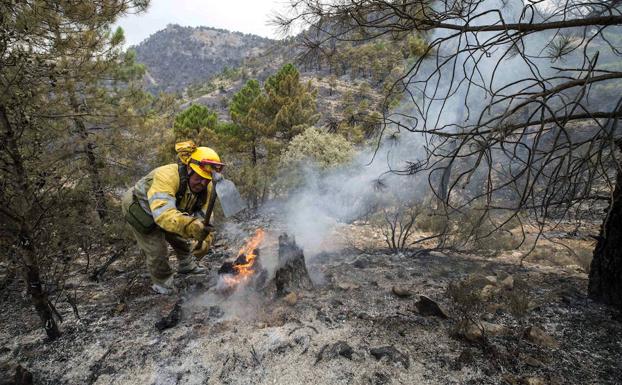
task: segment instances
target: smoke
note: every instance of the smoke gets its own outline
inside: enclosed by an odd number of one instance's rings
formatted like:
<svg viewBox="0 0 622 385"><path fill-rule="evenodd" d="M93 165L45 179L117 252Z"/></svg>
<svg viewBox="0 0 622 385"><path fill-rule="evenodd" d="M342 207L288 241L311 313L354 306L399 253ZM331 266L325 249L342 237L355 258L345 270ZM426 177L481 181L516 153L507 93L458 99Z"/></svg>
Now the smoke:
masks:
<svg viewBox="0 0 622 385"><path fill-rule="evenodd" d="M386 204L392 199L403 201L415 201L422 189L424 179L422 175L405 177L395 175L389 171L409 166L404 160L425 152L423 138L419 135L408 135L400 136L397 132L388 139L383 140L378 148L368 147L361 150L352 161L336 169L325 171L307 166L304 170L305 183L290 194L285 206L286 210L287 231L295 236L297 242L305 250L305 254L308 258L320 252L333 250L336 246L330 238L330 234L341 225L365 217Z"/></svg>
<svg viewBox="0 0 622 385"><path fill-rule="evenodd" d="M415 78L407 79L405 99L390 115L393 123L386 126L378 148L374 146L363 148L351 162L331 171L321 171L308 166L304 170L305 182L289 196L286 206L288 232L294 235L308 257L323 251L331 251L337 246L330 238L331 233L341 225L366 216L378 209L399 203L404 204L422 203L432 184L439 195L443 196L443 188L439 186L440 180L451 174L443 175L443 170L450 170L457 164L441 158L458 146L456 142L446 141L439 146L440 139L424 135L424 131L437 130L447 133L456 133L466 126L477 124L489 112L494 100L490 90L503 90L504 96L527 86L521 81L545 75L551 60L539 59L548 41L543 34L529 36L521 41L488 46L484 43L494 36L495 32L451 38L439 45L434 55L422 62ZM477 13L482 15L469 21L469 25L499 24L499 13L486 10L500 10L506 23L523 21L537 11L533 8L526 14L522 14L523 2L491 0L477 6ZM488 173L486 161L475 166L476 170L469 184L477 189L481 188ZM448 37L456 31L438 31L428 38L431 42ZM417 172L413 175L398 175L392 171L410 169ZM467 165L476 163L475 157L465 157L457 160ZM517 101L509 100L493 107L499 110ZM433 164L431 168L415 169L418 164Z"/></svg>

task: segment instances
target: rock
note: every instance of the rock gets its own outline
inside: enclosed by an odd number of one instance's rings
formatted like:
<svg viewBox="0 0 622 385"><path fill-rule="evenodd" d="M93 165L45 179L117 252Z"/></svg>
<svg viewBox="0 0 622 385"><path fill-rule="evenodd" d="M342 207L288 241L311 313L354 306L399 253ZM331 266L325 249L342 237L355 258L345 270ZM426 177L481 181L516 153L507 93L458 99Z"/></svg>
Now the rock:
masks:
<svg viewBox="0 0 622 385"><path fill-rule="evenodd" d="M501 287L502 287L507 290L513 290L514 284L514 279L512 275L508 275L507 277L500 282Z"/></svg>
<svg viewBox="0 0 622 385"><path fill-rule="evenodd" d="M407 288L402 286L393 286L392 289L393 294L394 294L398 297L402 298L406 298L411 297L413 293Z"/></svg>
<svg viewBox="0 0 622 385"><path fill-rule="evenodd" d="M493 298L499 291L499 290L496 286L492 285L485 285L480 292L480 295L479 295L481 299L487 301Z"/></svg>
<svg viewBox="0 0 622 385"><path fill-rule="evenodd" d="M341 290L347 291L350 290L355 290L360 288L360 286L352 283L342 282L340 282L335 286Z"/></svg>
<svg viewBox="0 0 622 385"><path fill-rule="evenodd" d="M524 337L529 341L537 345L551 349L555 349L559 348L559 344L555 338L547 334L541 329L535 326L531 326L526 329L524 333Z"/></svg>
<svg viewBox="0 0 622 385"><path fill-rule="evenodd" d="M521 358L522 361L527 365L533 367L543 367L544 365L542 362L535 358L529 355L523 355Z"/></svg>
<svg viewBox="0 0 622 385"><path fill-rule="evenodd" d="M495 315L490 313L486 313L482 315L482 319L485 321L491 322L494 321L495 317Z"/></svg>
<svg viewBox="0 0 622 385"><path fill-rule="evenodd" d="M278 341L278 343L274 343L269 349L270 351L275 353L278 354L282 354L284 353L288 350L292 348L292 344L287 341Z"/></svg>
<svg viewBox="0 0 622 385"><path fill-rule="evenodd" d="M287 294L283 299L288 305L293 306L297 303L298 297L295 292L290 292L292 293Z"/></svg>
<svg viewBox="0 0 622 385"><path fill-rule="evenodd" d="M484 321L480 321L476 323L471 321L467 321L459 325L459 334L467 340L471 342L477 342L481 341L484 336L497 336L504 335L509 333L509 329L505 326Z"/></svg>
<svg viewBox="0 0 622 385"><path fill-rule="evenodd" d="M361 258L357 258L353 263L352 266L356 268L363 269L368 268L370 265L369 261L365 258L359 257Z"/></svg>
<svg viewBox="0 0 622 385"><path fill-rule="evenodd" d="M121 302L117 304L114 309L113 312L115 315L118 315L126 311L127 310L127 306L126 303L122 302Z"/></svg>
<svg viewBox="0 0 622 385"><path fill-rule="evenodd" d="M351 360L352 358L353 351L352 347L348 345L345 341L337 341L331 348L331 350L334 356L341 356Z"/></svg>
<svg viewBox="0 0 622 385"><path fill-rule="evenodd" d="M473 342L479 342L483 337L483 330L473 323L469 322L468 324L464 325L459 328L459 333L462 337L468 341Z"/></svg>
<svg viewBox="0 0 622 385"><path fill-rule="evenodd" d="M506 326L498 324L482 321L482 325L484 329L484 330L488 335L497 336L505 335L509 333L510 332L508 328Z"/></svg>
<svg viewBox="0 0 622 385"><path fill-rule="evenodd" d="M404 368L409 369L409 358L406 354L402 353L392 346L383 346L379 347L370 349L370 354L378 360L380 360L384 357L387 357L389 361L402 364Z"/></svg>
<svg viewBox="0 0 622 385"><path fill-rule="evenodd" d="M324 345L320 351L317 355L315 363L317 364L320 360L327 359L332 359L336 358L340 356L351 360L354 352L350 345L343 341L337 341L336 343Z"/></svg>
<svg viewBox="0 0 622 385"><path fill-rule="evenodd" d="M425 316L436 316L445 319L449 318L448 317L447 313L434 301L427 297L420 294L420 300L417 302L415 304L416 309L419 314Z"/></svg>
<svg viewBox="0 0 622 385"><path fill-rule="evenodd" d="M538 377L524 377L520 380L519 384L524 385L547 385L546 381L542 378Z"/></svg>
<svg viewBox="0 0 622 385"><path fill-rule="evenodd" d="M492 285L496 285L497 283L497 277L495 276L486 276L485 278L488 282L488 283Z"/></svg>
<svg viewBox="0 0 622 385"><path fill-rule="evenodd" d="M519 381L514 375L507 373L503 375L502 378L506 384L513 385L519 385Z"/></svg>
<svg viewBox="0 0 622 385"><path fill-rule="evenodd" d="M427 253L429 254L428 255L432 257L439 258L446 258L447 256L447 255L439 251L431 251Z"/></svg>
<svg viewBox="0 0 622 385"><path fill-rule="evenodd" d="M173 308L168 315L164 317L157 322L155 324L156 329L161 332L166 329L173 327L177 325L181 319L182 315L182 300L180 299L174 304Z"/></svg>
<svg viewBox="0 0 622 385"><path fill-rule="evenodd" d="M485 287L491 285L494 287L497 283L491 283L489 277L478 274L471 274L460 283L467 287L471 290L477 291L481 291Z"/></svg>
<svg viewBox="0 0 622 385"><path fill-rule="evenodd" d="M98 301L106 297L106 293L99 291L101 292L96 292L90 295L90 300L94 301Z"/></svg>

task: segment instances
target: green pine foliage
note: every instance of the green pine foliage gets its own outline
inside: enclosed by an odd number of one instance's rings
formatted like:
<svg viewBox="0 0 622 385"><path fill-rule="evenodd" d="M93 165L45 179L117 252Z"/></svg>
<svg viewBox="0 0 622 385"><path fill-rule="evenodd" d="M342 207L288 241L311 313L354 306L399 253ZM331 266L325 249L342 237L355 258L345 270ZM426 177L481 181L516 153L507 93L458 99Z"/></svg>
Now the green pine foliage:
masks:
<svg viewBox="0 0 622 385"><path fill-rule="evenodd" d="M64 271L68 258L76 254L79 247L110 241L102 231L110 226L108 192L116 187L109 178L120 157L121 141L123 130L137 129L146 121L152 100L142 93L134 75L141 75L141 70L122 49L123 30L112 31L111 26L122 14L144 10L149 1L119 1L102 0L79 2L41 0L34 2L0 2L0 79L3 89L0 95L0 165L0 254L3 263L20 265L26 273L34 305L50 338L58 337L58 332L45 292L41 290L40 282L59 283L54 271ZM140 158L140 150L132 155Z"/></svg>
<svg viewBox="0 0 622 385"><path fill-rule="evenodd" d="M193 140L197 143L203 143L207 139L215 134L215 130L218 123L217 115L206 107L201 105L194 104L189 107L177 115L174 120L173 129L175 136L175 141Z"/></svg>
<svg viewBox="0 0 622 385"><path fill-rule="evenodd" d="M259 99L268 119L264 128L266 134L275 136L285 140L290 140L296 135L302 132L303 125L312 125L316 123L319 117L316 104L316 93L312 88L310 83L301 83L299 70L292 63L284 65L275 75L269 77L264 84L265 98Z"/></svg>
<svg viewBox="0 0 622 385"><path fill-rule="evenodd" d="M258 206L273 193L274 182L280 155L287 144L306 127L315 123L319 118L316 105L316 93L309 83L301 83L299 70L292 64L286 64L272 76L268 77L263 86L257 80L251 79L232 98L229 108L231 119L234 124L223 131L225 140L228 146L239 158L239 168L231 171L240 188L247 196L254 207Z"/></svg>

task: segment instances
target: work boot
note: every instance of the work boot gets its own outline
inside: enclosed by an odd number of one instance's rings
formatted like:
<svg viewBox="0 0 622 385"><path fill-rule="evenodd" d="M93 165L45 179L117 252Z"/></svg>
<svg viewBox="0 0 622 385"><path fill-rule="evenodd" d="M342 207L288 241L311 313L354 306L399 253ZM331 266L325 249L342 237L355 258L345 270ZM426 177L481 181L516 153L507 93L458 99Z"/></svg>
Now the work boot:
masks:
<svg viewBox="0 0 622 385"><path fill-rule="evenodd" d="M155 282L151 287L152 290L158 294L167 295L173 294L177 292L177 290L174 284L173 276L171 276L163 282Z"/></svg>
<svg viewBox="0 0 622 385"><path fill-rule="evenodd" d="M189 262L184 263L180 263L178 270L178 273L183 274L202 274L207 272L207 269L190 260Z"/></svg>

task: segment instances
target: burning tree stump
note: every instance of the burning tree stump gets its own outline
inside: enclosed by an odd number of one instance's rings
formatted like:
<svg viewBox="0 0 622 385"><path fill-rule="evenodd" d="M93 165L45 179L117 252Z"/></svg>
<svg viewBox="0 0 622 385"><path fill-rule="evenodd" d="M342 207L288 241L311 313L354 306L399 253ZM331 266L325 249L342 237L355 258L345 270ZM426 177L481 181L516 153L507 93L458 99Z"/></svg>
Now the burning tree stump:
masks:
<svg viewBox="0 0 622 385"><path fill-rule="evenodd" d="M284 233L279 238L279 252L278 250L279 267L276 272L275 276L276 292L277 296L283 296L291 292L303 290L309 290L314 288L306 267L303 251L297 246L293 237L290 239L288 235Z"/></svg>
<svg viewBox="0 0 622 385"><path fill-rule="evenodd" d="M218 271L219 281L216 287L216 291L225 296L230 295L239 288L249 288L265 293L275 290L278 298L293 292L312 289L313 285L306 268L303 251L296 244L294 238L289 238L287 234L283 234L279 237L278 266L273 280L268 281L268 271L261 265L259 246L263 239L264 233L260 228L240 251L235 260L224 262Z"/></svg>
<svg viewBox="0 0 622 385"><path fill-rule="evenodd" d="M262 266L259 258L260 254L259 249L253 249L250 254L253 257L250 258L245 254L240 254L235 261L227 261L219 268L218 273L220 275L225 275L236 276L240 274L244 276L251 276L255 287L259 288L263 286L267 277L267 271Z"/></svg>
<svg viewBox="0 0 622 385"><path fill-rule="evenodd" d="M233 261L224 262L218 271L219 277L219 282L216 289L222 294L227 295L231 294L239 286L250 286L260 290L265 284L267 277L267 270L262 267L259 256L260 256L259 246L264 238L264 230L258 229L255 234L239 252L237 258Z"/></svg>

